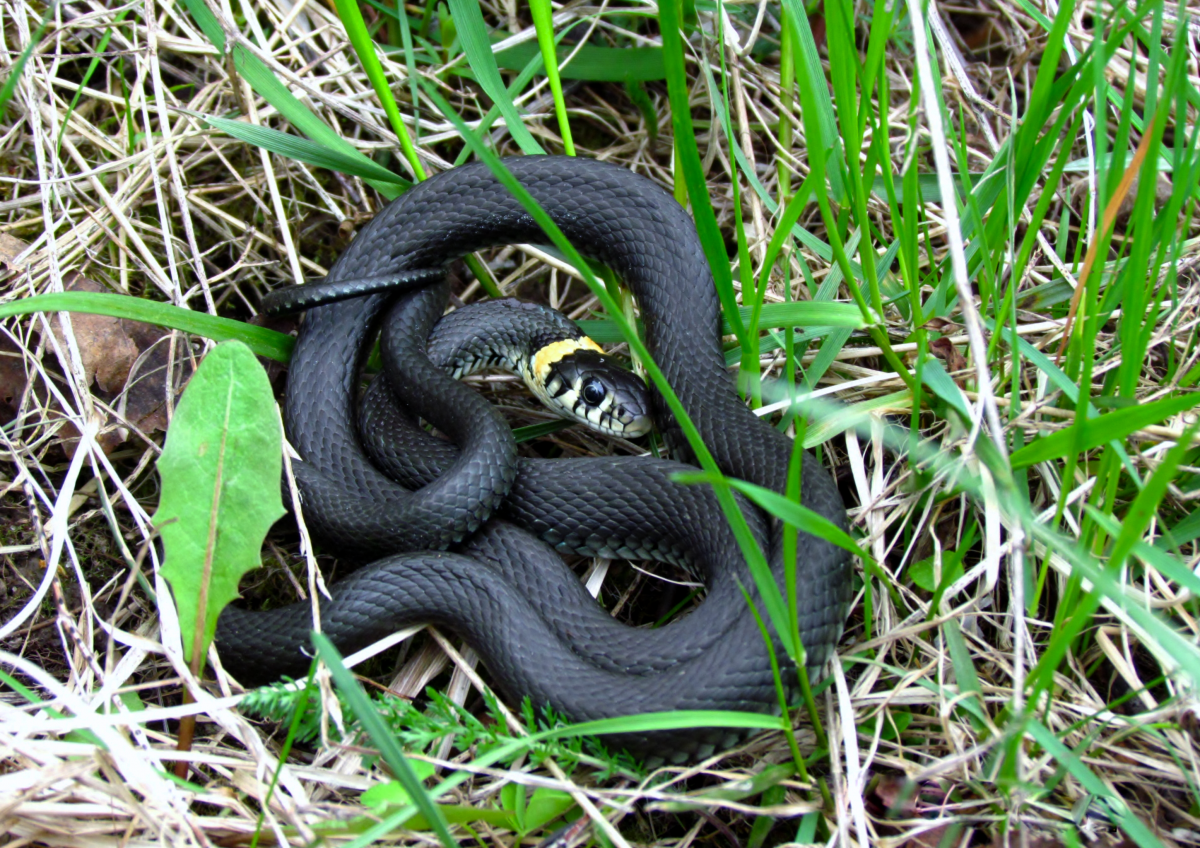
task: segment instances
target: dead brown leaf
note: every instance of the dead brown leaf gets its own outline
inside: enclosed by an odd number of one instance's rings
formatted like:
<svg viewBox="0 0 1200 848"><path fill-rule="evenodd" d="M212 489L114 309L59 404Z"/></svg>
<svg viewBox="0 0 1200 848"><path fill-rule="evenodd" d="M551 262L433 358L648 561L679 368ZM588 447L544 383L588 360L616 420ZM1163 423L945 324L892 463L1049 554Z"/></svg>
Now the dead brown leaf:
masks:
<svg viewBox="0 0 1200 848"><path fill-rule="evenodd" d="M866 795L868 810L881 818L896 818L917 817L937 811L950 797L946 789L931 781L916 782L902 775L882 774L873 779Z"/></svg>
<svg viewBox="0 0 1200 848"><path fill-rule="evenodd" d="M27 386L27 376L21 349L6 336L0 335L0 424L6 424L14 420L18 412L18 406ZM27 263L23 261L19 263L15 260L29 247L27 243L7 233L0 232L0 278L24 271Z"/></svg>
<svg viewBox="0 0 1200 848"><path fill-rule="evenodd" d="M879 820L883 831L900 831L899 826L893 828L887 825L888 820L910 820L924 818L935 818L941 815L943 807L949 800L949 792L934 782L929 781L918 783L902 775L883 774L872 781L865 798L868 811ZM938 848L951 829L959 826L949 822L916 833L895 843L898 848Z"/></svg>
<svg viewBox="0 0 1200 848"><path fill-rule="evenodd" d="M20 400L26 390L27 376L20 348L5 335L0 334L0 424L6 424L15 419L18 413Z"/></svg>
<svg viewBox="0 0 1200 848"><path fill-rule="evenodd" d="M100 315L72 313L69 319L80 355L86 379L89 386L94 378L101 389L107 392L117 391L123 386L131 368L139 353L138 347L131 338L121 319ZM108 291L105 287L72 271L64 277L64 290L99 293ZM53 331L60 345L67 345L62 318L52 320Z"/></svg>
<svg viewBox="0 0 1200 848"><path fill-rule="evenodd" d="M947 337L930 340L929 349L932 354L945 362L947 371L952 373L967 368L967 361Z"/></svg>
<svg viewBox="0 0 1200 848"><path fill-rule="evenodd" d="M194 369L188 354L186 336L152 325L127 321L131 328L131 334L141 353L127 377L121 409L127 421L148 435L158 431L166 431L169 421L169 403L173 405ZM173 336L175 340L174 351L171 342Z"/></svg>
<svg viewBox="0 0 1200 848"><path fill-rule="evenodd" d="M0 233L0 270L15 272L23 271L28 261L17 262L17 257L29 248L27 243L7 233Z"/></svg>
<svg viewBox="0 0 1200 848"><path fill-rule="evenodd" d="M938 316L932 316L923 324L924 328L944 335L950 335L958 332L960 326L951 320Z"/></svg>
<svg viewBox="0 0 1200 848"><path fill-rule="evenodd" d="M185 337L155 325L107 316L73 313L70 321L88 384L95 382L97 396L114 406L126 422L147 436L166 430L169 420L168 405L174 401L191 372L186 350L179 349ZM110 452L129 438L130 431L121 425L103 428L98 440L104 450ZM106 287L73 271L63 282L67 291L106 292ZM73 428L66 428L64 447L70 455L73 451L72 435L79 435ZM66 343L61 321L55 321L52 328L60 344Z"/></svg>

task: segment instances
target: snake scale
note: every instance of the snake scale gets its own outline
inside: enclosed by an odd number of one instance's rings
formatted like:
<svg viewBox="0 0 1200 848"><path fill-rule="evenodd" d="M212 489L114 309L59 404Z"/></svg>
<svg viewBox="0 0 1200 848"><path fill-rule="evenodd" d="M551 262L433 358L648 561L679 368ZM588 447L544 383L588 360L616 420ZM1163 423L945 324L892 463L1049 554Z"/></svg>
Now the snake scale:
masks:
<svg viewBox="0 0 1200 848"><path fill-rule="evenodd" d="M322 607L322 629L344 651L354 650L407 624L434 623L458 633L477 650L502 693L515 701L527 696L577 721L674 709L777 710L768 650L742 592L762 605L739 548L711 489L674 483L671 475L692 466L650 457L517 459L510 430L486 401L431 363L424 342L446 306L448 287L436 282L401 295L376 293L309 309L289 369L285 419L289 438L304 460L295 464L306 520L329 552L369 563L335 584ZM722 354L720 306L695 226L671 195L644 177L599 161L563 157L516 157L503 162L583 254L614 269L638 300L648 347L724 473L783 493L792 449L791 440L753 414L740 399ZM372 219L333 266L328 285L441 267L468 253L496 245L548 242L540 228L489 170L477 163L446 171L414 187ZM692 612L659 629L632 628L612 620L587 593L555 551L680 562L706 580L706 597ZM304 673L311 618L309 603L265 611L227 608L218 625L217 642L225 666L246 682ZM824 540L801 533L796 568L799 626L810 672L817 672L830 656L844 624L852 584L847 554ZM705 756L739 734L707 728L617 735L608 742L647 758L677 761ZM801 503L845 529L845 508L829 473L808 453L804 454ZM739 498L753 536L766 553L778 586L783 587L782 527ZM357 422L361 363L381 323L385 381L375 381ZM691 457L679 427L655 392L653 415L674 457ZM412 423L425 418L451 439L440 441Z"/></svg>

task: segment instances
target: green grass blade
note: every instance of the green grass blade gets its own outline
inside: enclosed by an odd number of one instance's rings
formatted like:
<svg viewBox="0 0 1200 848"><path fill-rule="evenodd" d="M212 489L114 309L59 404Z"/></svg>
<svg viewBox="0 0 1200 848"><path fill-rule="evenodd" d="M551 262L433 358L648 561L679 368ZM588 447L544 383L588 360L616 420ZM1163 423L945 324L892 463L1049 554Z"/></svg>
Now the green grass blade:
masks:
<svg viewBox="0 0 1200 848"><path fill-rule="evenodd" d="M327 147L317 142L266 127L214 116L194 115L213 127L229 135L277 154L312 165L379 182L391 184L404 190L412 186L410 181L390 171L372 160L362 156L351 156L339 150Z"/></svg>
<svg viewBox="0 0 1200 848"><path fill-rule="evenodd" d="M1125 512L1121 525L1121 530L1114 543L1110 555L1111 561L1120 564L1142 538L1143 534L1156 514L1159 506L1170 484L1174 481L1177 471L1193 450L1193 438L1200 425L1198 421L1188 427L1151 475Z"/></svg>
<svg viewBox="0 0 1200 848"><path fill-rule="evenodd" d="M639 733L667 730L692 729L716 727L769 730L777 730L782 727L778 718L760 713L710 710L679 710L666 712L647 713L590 721L559 728L540 734L541 738L560 738L570 736Z"/></svg>
<svg viewBox="0 0 1200 848"><path fill-rule="evenodd" d="M426 789L417 777L400 747L369 698L342 661L341 655L325 635L314 632L311 637L320 658L329 668L334 681L390 768L415 803L398 811L348 844L348 846L366 846L406 823L418 810L447 846L456 844L448 831L441 807L433 801L473 776L474 771L458 771L431 789ZM659 731L714 727L755 730L782 730L781 718L757 713L726 711L680 710L608 718L553 728L501 745L471 763L474 770L482 769L507 760L543 741L572 737L640 733Z"/></svg>
<svg viewBox="0 0 1200 848"><path fill-rule="evenodd" d="M184 0L184 4L187 8L191 16L204 34L223 56L226 52L226 38L224 30L219 22L203 0Z"/></svg>
<svg viewBox="0 0 1200 848"><path fill-rule="evenodd" d="M1122 439L1135 432L1192 408L1197 404L1197 395L1186 394L1142 405L1118 410L1096 418L1080 417L1076 425L1036 440L1012 455L1011 462L1013 468L1021 468L1037 463L1061 458L1098 447L1114 439Z"/></svg>
<svg viewBox="0 0 1200 848"><path fill-rule="evenodd" d="M97 55L93 57L88 67L80 80L78 88L73 96L64 116L56 139L55 148L56 154L61 150L62 140L71 117L76 108L85 88L100 64L100 56L105 53L114 31L115 26L124 21L128 14L128 9L122 9L114 19L113 26L106 28L96 48ZM7 100L0 96L0 111L1 113Z"/></svg>
<svg viewBox="0 0 1200 848"><path fill-rule="evenodd" d="M1155 541L1155 548L1165 550L1169 548L1177 548L1200 537L1200 509L1195 509L1168 529L1163 531L1163 535ZM1192 591L1200 596L1200 584Z"/></svg>
<svg viewBox="0 0 1200 848"><path fill-rule="evenodd" d="M541 54L536 45L525 44L520 47L528 48L520 54L528 59L524 65L511 70L520 70L516 77L507 89L510 100L514 102L534 77L544 67ZM486 136L497 118L501 116L500 108L494 103L477 123L477 133L481 136ZM464 145L454 163L456 167L467 161L471 155L471 147ZM560 39L572 29L567 26L555 38Z"/></svg>
<svg viewBox="0 0 1200 848"><path fill-rule="evenodd" d="M249 848L258 848L270 802L274 795L287 764L289 755L296 740L314 688L314 678L317 665L315 659L310 665L305 684L293 709L286 736L280 749L270 783L267 789L265 801L260 809L255 822L255 828Z"/></svg>
<svg viewBox="0 0 1200 848"><path fill-rule="evenodd" d="M483 89L502 113L509 133L526 155L545 154L544 150L531 134L521 117L500 76L484 19L479 4L471 0L449 0L449 4L463 49L472 70Z"/></svg>
<svg viewBox="0 0 1200 848"><path fill-rule="evenodd" d="M665 79L662 49L658 47L636 46L606 47L590 44L558 48L555 56L560 65L572 53L571 61L559 68L561 79L597 82L638 83ZM506 49L495 54L497 64L501 69L519 71L542 49L540 44L524 43Z"/></svg>
<svg viewBox="0 0 1200 848"><path fill-rule="evenodd" d="M787 328L804 327L808 333L827 332L827 328L844 328L848 330L861 330L869 326L863 320L861 312L854 304L842 302L800 301L764 304L758 318L758 327L763 328ZM615 343L623 340L618 327L611 319L585 319L575 322L595 340L602 343ZM754 319L753 308L740 306L737 311L744 325ZM723 315L723 335L734 334L734 325Z"/></svg>
<svg viewBox="0 0 1200 848"><path fill-rule="evenodd" d="M425 179L426 173L418 158L411 139L404 124L390 86L356 0L334 0L337 11L357 56L383 107L391 125L399 140L403 152L415 179L419 181Z"/></svg>
<svg viewBox="0 0 1200 848"><path fill-rule="evenodd" d="M1089 769L1077 753L1070 749L1051 731L1038 721L1030 719L1025 726L1026 732L1071 773L1087 792L1104 805L1113 821L1141 848L1162 848L1163 843L1159 841L1143 822L1132 814L1123 799Z"/></svg>
<svg viewBox="0 0 1200 848"><path fill-rule="evenodd" d="M763 509L801 531L829 542L868 562L873 562L873 558L858 545L851 536L824 517L784 495L749 482L733 478L726 478L730 486L743 494ZM673 478L678 482L690 484L705 483L712 484L716 480L708 471L679 472Z"/></svg>
<svg viewBox="0 0 1200 848"><path fill-rule="evenodd" d="M292 337L272 330L163 303L119 294L80 292L63 292L26 297L0 306L0 318L42 312L80 312L141 321L198 335L218 341L235 339L243 342L257 355L285 363L289 361L295 341Z"/></svg>
<svg viewBox="0 0 1200 848"><path fill-rule="evenodd" d="M1186 560L1147 543L1137 538L1132 544L1130 554L1195 595L1200 596L1200 577L1187 566ZM1117 519L1089 505L1085 508L1099 526L1111 537L1118 538L1122 531L1123 524Z"/></svg>
<svg viewBox="0 0 1200 848"><path fill-rule="evenodd" d="M952 663L959 696L969 696L964 699L973 703L970 705L962 704L980 727L984 724L978 717L986 714L982 705L983 690L972 659L972 654L965 641L958 620L952 618L942 624L942 632Z"/></svg>
<svg viewBox="0 0 1200 848"><path fill-rule="evenodd" d="M809 22L807 10L799 0L782 0L787 13L786 20L791 25L794 50L796 81L801 97L805 124L809 129L809 150L828 150L826 157L817 157L820 161L819 167L827 172L830 192L840 202L844 196L844 187L841 175L844 170L843 155L837 141L838 137L834 108L825 81L824 69ZM818 140L829 147L818 146Z"/></svg>
<svg viewBox="0 0 1200 848"><path fill-rule="evenodd" d="M740 146L735 144L731 146L731 152L740 169L741 176L745 178L757 196L771 214L779 214L779 204L758 178ZM828 261L832 260L834 254L830 245L797 223L791 227L791 235L823 260ZM717 101L718 114L725 132L730 137L735 137L734 127L722 101ZM716 82L708 66L704 65L700 70L705 74L709 87L716 88ZM862 272L859 266L851 261L850 266L855 275Z"/></svg>
<svg viewBox="0 0 1200 848"><path fill-rule="evenodd" d="M459 844L450 833L442 812L414 771L394 737L364 690L344 664L335 647L324 634L313 632L311 638L318 655L329 669L333 680L393 773L440 840L444 848L455 848Z"/></svg>
<svg viewBox="0 0 1200 848"><path fill-rule="evenodd" d="M416 61L414 45L408 15L398 12L397 18L401 36L402 47L409 86L410 98L415 119L417 115L419 100L417 78L419 74ZM419 121L413 120L414 143L419 143L420 135L420 128Z"/></svg>
<svg viewBox="0 0 1200 848"><path fill-rule="evenodd" d="M1178 664L1180 672L1200 681L1200 653L1195 646L1155 613L1130 600L1115 575L1100 567L1096 560L1081 545L1067 539L1045 524L1030 522L1027 526L1034 538L1045 544L1068 560L1077 576L1092 583L1095 590L1072 607L1073 615L1055 631L1029 676L1031 702L1036 702L1037 698L1053 684L1053 676L1078 632L1091 621L1102 595L1132 621L1144 629L1157 648Z"/></svg>
<svg viewBox="0 0 1200 848"><path fill-rule="evenodd" d="M691 119L691 111L678 13L673 3L661 3L659 7L659 20L677 156L677 168L682 171L700 240L714 278L717 292L727 316L736 316L736 301L730 264L712 205ZM736 335L740 341L746 332L739 316L734 322Z"/></svg>
<svg viewBox="0 0 1200 848"><path fill-rule="evenodd" d="M31 35L30 42L25 47L12 66L0 90L0 115L3 113L12 97L26 65L33 52L41 41L54 14L55 4L50 2L46 7L39 25Z"/></svg>
<svg viewBox="0 0 1200 848"><path fill-rule="evenodd" d="M275 108L291 125L317 143L366 162L370 160L329 127L306 106L298 100L264 63L243 46L235 44L231 52L235 68L257 93ZM226 53L226 40L223 27L203 0L185 0L188 10L201 29L219 51ZM393 182L367 180L369 184L390 200L404 192Z"/></svg>
<svg viewBox="0 0 1200 848"><path fill-rule="evenodd" d="M557 59L552 17L553 13L549 0L530 0L529 4L535 27L545 70L554 100L557 119L566 155L574 157L575 153L562 87Z"/></svg>

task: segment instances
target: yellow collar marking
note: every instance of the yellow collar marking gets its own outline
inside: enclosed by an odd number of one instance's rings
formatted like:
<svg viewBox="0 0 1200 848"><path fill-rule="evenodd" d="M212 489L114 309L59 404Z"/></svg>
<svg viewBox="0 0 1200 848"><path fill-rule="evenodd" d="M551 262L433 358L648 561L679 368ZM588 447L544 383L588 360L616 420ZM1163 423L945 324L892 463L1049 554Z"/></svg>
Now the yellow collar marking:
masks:
<svg viewBox="0 0 1200 848"><path fill-rule="evenodd" d="M580 350L589 350L603 354L603 349L589 337L585 336L579 339L565 339L546 345L536 352L534 359L534 374L544 383L551 367L561 359Z"/></svg>

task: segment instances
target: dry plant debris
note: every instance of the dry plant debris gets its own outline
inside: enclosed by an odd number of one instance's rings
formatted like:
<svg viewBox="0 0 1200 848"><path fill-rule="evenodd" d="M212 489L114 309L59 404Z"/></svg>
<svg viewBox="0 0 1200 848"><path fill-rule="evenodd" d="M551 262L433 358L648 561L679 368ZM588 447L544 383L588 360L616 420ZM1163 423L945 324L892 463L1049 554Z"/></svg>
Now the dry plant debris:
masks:
<svg viewBox="0 0 1200 848"><path fill-rule="evenodd" d="M814 420L875 571L858 594L831 683L819 696L830 749L803 781L787 778L748 798L736 788L791 756L778 733L698 765L639 780L544 762L476 770L451 800L481 808L497 804L506 786L555 789L573 797L578 818L529 835L520 844L741 844L1123 846L1122 813L1164 845L1200 844L1196 681L1177 659L1197 643L1195 595L1145 557L1108 575L1120 584L1048 669L1063 604L1086 598L1079 564L1024 532L987 474L977 495L963 489L961 475L986 473L986 444L1003 453L1072 425L1075 401L1036 362L1052 360L1067 331L1067 304L1081 287L1083 255L1114 226L1111 249L1096 258L1109 276L1168 209L1169 250L1152 257L1141 357L1128 360L1129 334L1115 313L1086 326L1095 362L1085 387L1106 414L1191 389L1196 365L1199 237L1186 167L1154 183L1098 186L1094 126L1110 151L1133 155L1170 72L1200 92L1197 9L1148 3L1140 33L1127 33L1101 68L1116 100L1082 107L1078 133L1050 139L1069 161L1060 181L1034 193L999 235L1014 248L983 289L957 267L977 208L942 204L950 169L978 174L1006 155L1031 102L1057 4L987 0L927 6L929 45L903 5L881 63L888 99L872 88L861 103L897 177L916 167L923 201L908 233L898 234L886 190L872 191L862 209L834 208L853 260L863 237L883 253L899 237L929 297L944 266L963 307L932 309L916 327L899 270L883 265L880 333L800 338L815 400L833 399L857 415L857 426ZM389 777L363 739L305 745L279 760L286 728L242 716L237 692L196 681L181 658L178 622L157 616L152 514L158 495L153 467L176 401L206 341L116 318L40 315L0 323L0 511L0 669L28 691L0 685L0 830L8 846L245 845L349 841L322 828L372 817L359 794ZM186 3L0 0L0 75L7 77L33 45L0 125L0 266L3 302L59 290L113 291L249 321L266 289L319 276L384 200L365 182L266 152L211 129L195 115L232 116L253 125L297 132L196 25ZM762 0L696 5L686 43L695 135L717 222L733 249L735 284L758 279L780 218L763 199L786 200L811 172L812 152L795 76L780 63L781 6ZM356 149L402 171L398 141L330 2L249 0L210 4L236 42ZM1188 527L1196 499L1194 442L1191 410L1136 428L1118 455L1094 450L1022 469L1035 516L1104 561L1120 528L1099 534L1096 523L1119 522L1156 468L1178 462L1142 543ZM677 186L667 85L564 80L575 149ZM770 274L766 300L850 299L843 267L814 247L830 245L829 219L810 201L797 222L814 240L793 244ZM454 703L481 703L473 655L435 633L402 656L389 688L414 698L432 682ZM541 296L579 318L597 308L583 284L534 248L507 248L484 257L505 293ZM658 46L654 5L635 1L556 6L555 31L574 25L566 45ZM446 41L418 71L473 125L491 106L453 43L444 5L424 2L403 7ZM425 166L449 168L462 146L454 129L410 81L402 50L380 56ZM246 590L257 598L308 596L294 529L269 540L271 571ZM848 60L831 47L849 24L864 50L879 3L832 4L846 21L808 21L826 75ZM911 369L935 356L969 412L965 423L928 391L920 413L888 356ZM1110 32L1112 16L1135 8L1077 4L1062 35L1064 68ZM548 150L562 151L553 94L540 74L515 98L528 131ZM622 583L600 562L587 568L610 606L652 618L657 581L640 573ZM525 3L481 4L499 49L533 42L536 33ZM1001 340L979 318L993 316L1027 230L1034 235ZM1161 151L1194 150L1197 98L1170 110ZM505 378L478 383L525 423L542 417ZM565 453L640 449L571 432L552 437ZM512 832L485 822L456 832L464 844L519 844ZM1186 572L1195 567L1195 533L1157 548ZM1150 610L1186 643L1175 652L1148 630L1138 610ZM192 750L175 751L175 727L189 713L200 721ZM778 345L761 353L762 373L779 377L788 369ZM520 152L500 119L487 132L499 151ZM1036 737L1012 721L1027 707L1048 736ZM362 6L386 43L385 3ZM439 768L470 767L470 757L435 750ZM428 845L428 833L396 830L386 840ZM1025 701L1034 675L1046 677L1035 704ZM950 466L919 458L940 452L959 458ZM948 126L925 106L938 93ZM463 301L482 296L474 283L457 289ZM188 782L167 776L184 761ZM728 97L730 132L718 117ZM816 744L802 720L801 746Z"/></svg>

